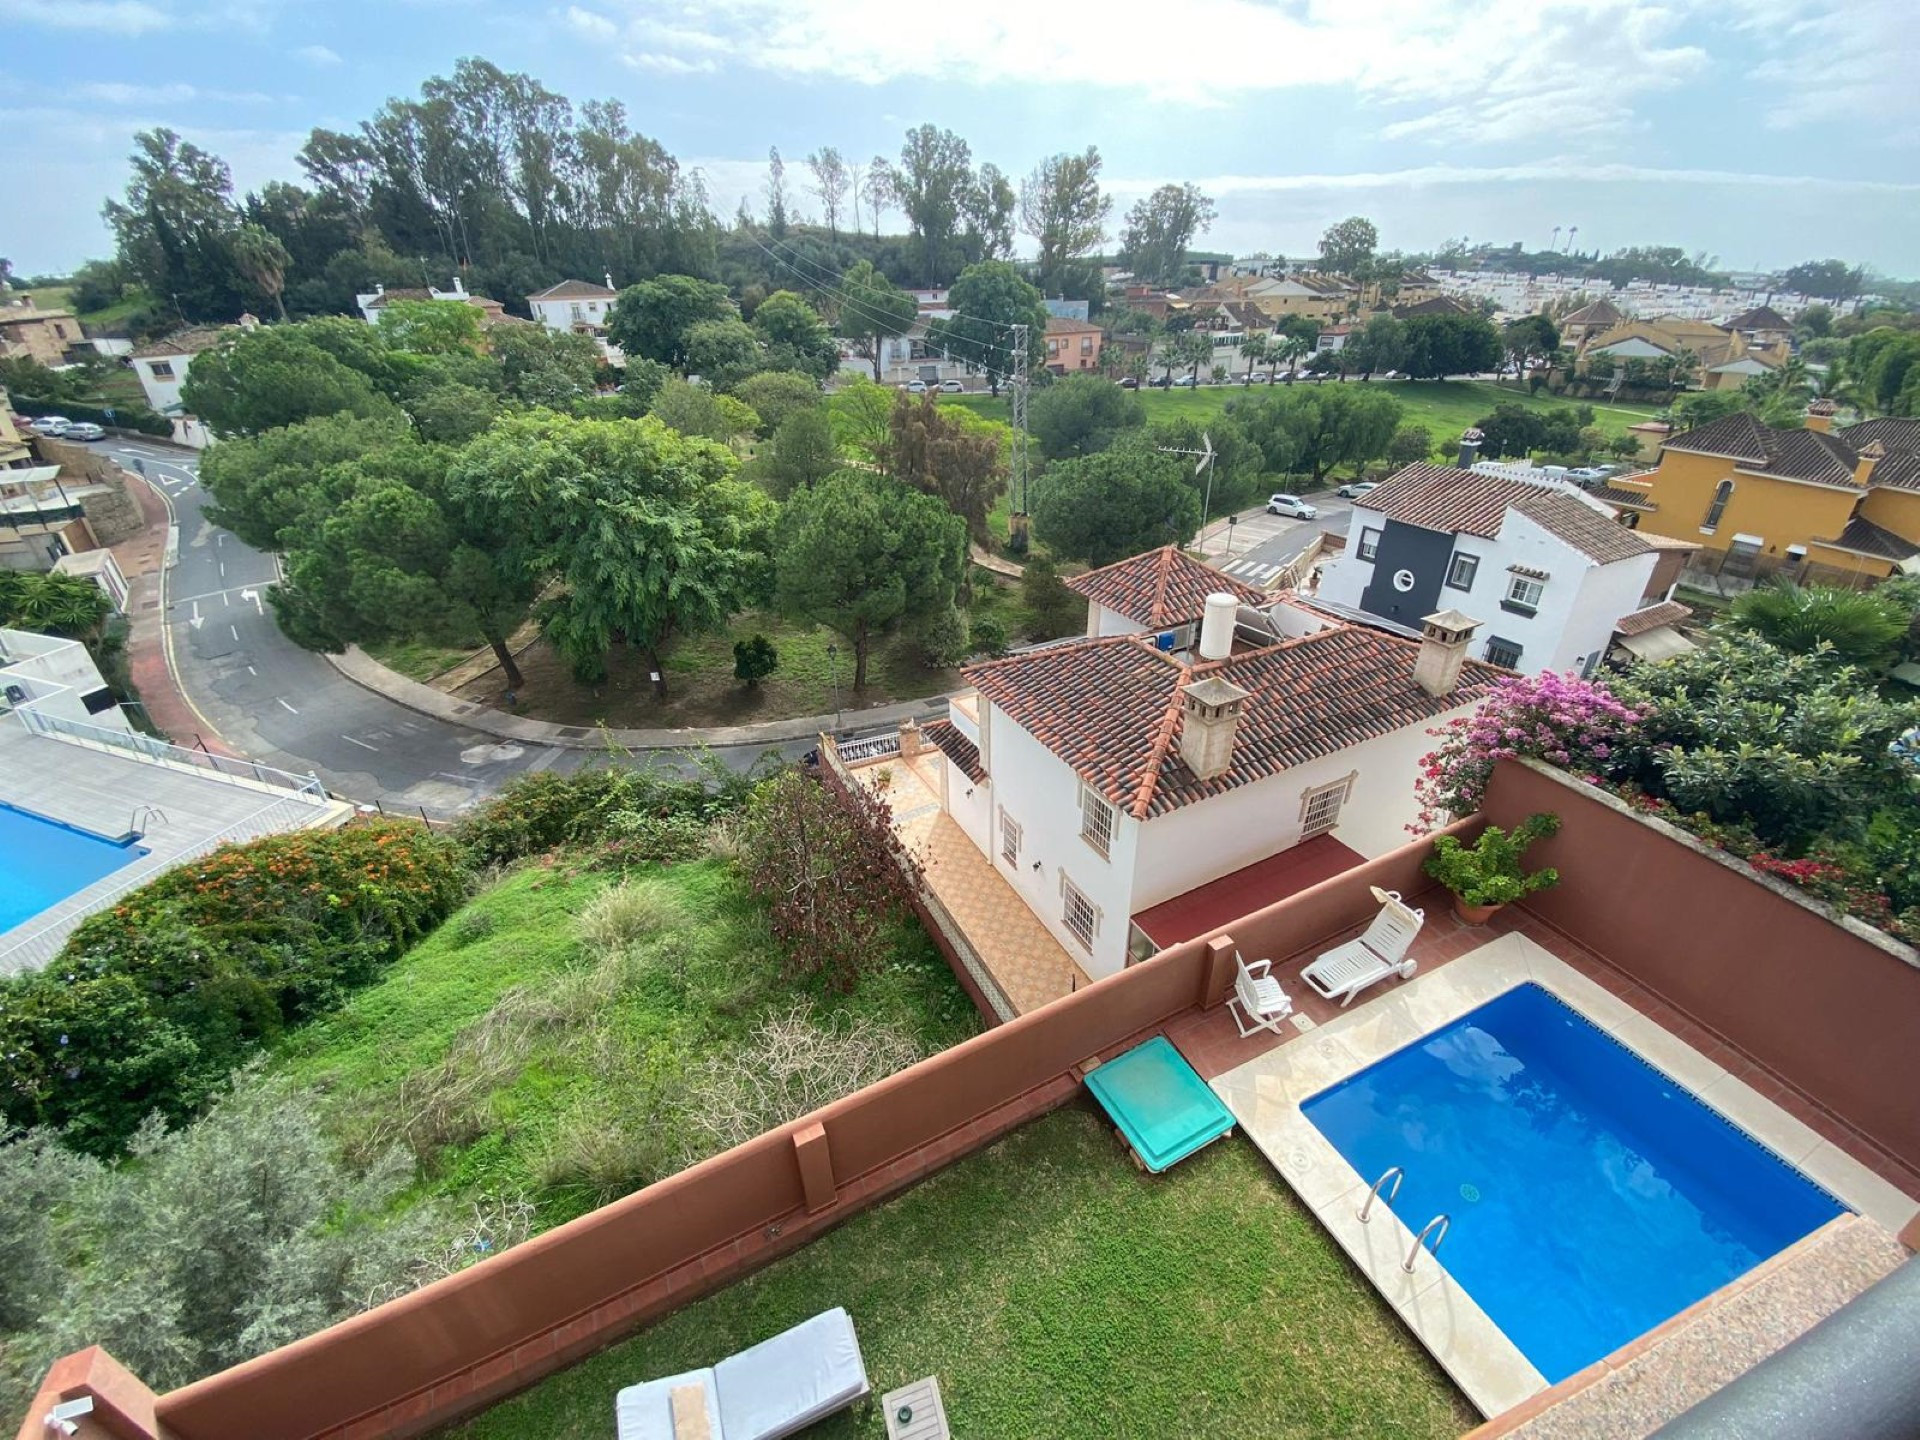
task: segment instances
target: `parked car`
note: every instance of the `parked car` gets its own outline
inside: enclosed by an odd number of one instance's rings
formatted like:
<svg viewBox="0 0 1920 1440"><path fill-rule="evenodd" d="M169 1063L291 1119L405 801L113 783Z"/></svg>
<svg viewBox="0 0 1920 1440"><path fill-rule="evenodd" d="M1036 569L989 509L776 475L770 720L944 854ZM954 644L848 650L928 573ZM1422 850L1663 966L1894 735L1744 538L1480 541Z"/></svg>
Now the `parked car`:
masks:
<svg viewBox="0 0 1920 1440"><path fill-rule="evenodd" d="M1316 507L1296 495L1281 493L1276 493L1271 495L1265 511L1271 515L1279 515L1308 520L1316 519L1318 515Z"/></svg>
<svg viewBox="0 0 1920 1440"><path fill-rule="evenodd" d="M1124 389L1137 390L1141 384L1137 377L1130 375L1121 378L1118 382L1119 386Z"/></svg>
<svg viewBox="0 0 1920 1440"><path fill-rule="evenodd" d="M1569 469L1564 473L1564 478L1586 487L1606 480L1608 472L1600 468L1588 466Z"/></svg>
<svg viewBox="0 0 1920 1440"><path fill-rule="evenodd" d="M963 383L953 378L940 383L939 390L944 393L964 393L965 387Z"/></svg>
<svg viewBox="0 0 1920 1440"><path fill-rule="evenodd" d="M106 430L96 423L83 421L70 424L60 438L76 441L97 441L105 438Z"/></svg>
<svg viewBox="0 0 1920 1440"><path fill-rule="evenodd" d="M914 380L907 383L902 387L907 394L925 394L929 388L924 381Z"/></svg>
<svg viewBox="0 0 1920 1440"><path fill-rule="evenodd" d="M1268 383L1270 378L1267 372L1259 371L1254 371L1247 374L1243 377L1245 382L1250 384L1261 383Z"/></svg>
<svg viewBox="0 0 1920 1440"><path fill-rule="evenodd" d="M1382 378L1389 381L1394 381L1405 380L1407 377L1404 372L1394 369L1388 369L1384 374Z"/></svg>
<svg viewBox="0 0 1920 1440"><path fill-rule="evenodd" d="M1195 376L1189 374L1174 379L1172 383L1175 387L1192 388L1196 386L1197 382Z"/></svg>
<svg viewBox="0 0 1920 1440"><path fill-rule="evenodd" d="M1379 482L1369 481L1360 481L1349 483L1338 488L1336 493L1340 498L1349 499L1355 499L1363 497L1378 487Z"/></svg>
<svg viewBox="0 0 1920 1440"><path fill-rule="evenodd" d="M31 422L31 429L37 434L52 438L63 437L73 423L64 417L55 415L45 415L37 418Z"/></svg>

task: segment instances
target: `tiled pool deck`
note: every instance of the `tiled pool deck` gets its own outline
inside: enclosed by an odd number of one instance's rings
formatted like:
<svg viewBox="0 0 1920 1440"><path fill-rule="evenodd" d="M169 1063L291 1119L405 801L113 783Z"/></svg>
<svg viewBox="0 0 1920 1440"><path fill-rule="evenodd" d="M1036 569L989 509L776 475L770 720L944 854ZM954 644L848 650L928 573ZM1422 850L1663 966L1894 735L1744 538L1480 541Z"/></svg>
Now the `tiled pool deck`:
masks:
<svg viewBox="0 0 1920 1440"><path fill-rule="evenodd" d="M1872 1224L1855 1223L1883 1253L1897 1250L1891 1238L1915 1216L1917 1187L1887 1177L1752 1083L1753 1066L1725 1045L1714 1051L1682 1035L1678 1016L1657 1020L1603 979L1596 960L1584 972L1535 938L1553 933L1522 915L1503 935L1429 920L1423 971L1409 982L1390 982L1343 1012L1317 999L1297 977L1304 955L1276 968L1308 1023L1282 1037L1242 1041L1228 1023L1231 1044L1219 1036L1212 1013L1174 1037L1233 1111L1242 1128L1485 1416L1495 1416L1548 1390L1548 1383L1432 1256L1422 1257L1411 1274L1400 1267L1414 1237L1388 1207L1378 1205L1367 1225L1355 1218L1371 1178L1358 1175L1299 1110L1300 1102L1529 979L1557 995L1831 1191ZM1786 1306L1768 1309L1754 1321L1781 1344L1834 1309L1803 1306L1789 1287Z"/></svg>

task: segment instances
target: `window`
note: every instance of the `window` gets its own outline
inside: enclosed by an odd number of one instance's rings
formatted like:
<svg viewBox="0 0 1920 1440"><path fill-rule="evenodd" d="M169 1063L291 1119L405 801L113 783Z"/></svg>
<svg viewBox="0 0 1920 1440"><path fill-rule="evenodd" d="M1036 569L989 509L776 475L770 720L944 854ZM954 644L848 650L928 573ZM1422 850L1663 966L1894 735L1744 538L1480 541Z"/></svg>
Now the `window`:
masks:
<svg viewBox="0 0 1920 1440"><path fill-rule="evenodd" d="M1081 837L1103 858L1109 857L1113 827L1113 808L1106 800L1090 788L1083 786L1081 790L1081 804L1082 814Z"/></svg>
<svg viewBox="0 0 1920 1440"><path fill-rule="evenodd" d="M175 376L171 361L157 360L151 363L151 374L155 380L170 380Z"/></svg>
<svg viewBox="0 0 1920 1440"><path fill-rule="evenodd" d="M1357 549L1357 557L1364 561L1373 561L1376 557L1382 531L1377 528L1367 527L1362 530Z"/></svg>
<svg viewBox="0 0 1920 1440"><path fill-rule="evenodd" d="M1484 657L1487 663L1511 669L1517 669L1524 648L1515 642L1497 637L1489 637L1486 643Z"/></svg>
<svg viewBox="0 0 1920 1440"><path fill-rule="evenodd" d="M1449 587L1471 591L1477 572L1479 557L1461 552L1456 552L1452 557L1447 574L1446 583Z"/></svg>
<svg viewBox="0 0 1920 1440"><path fill-rule="evenodd" d="M1002 807L999 812L1000 822L1000 856L1011 866L1018 868L1022 839L1022 827Z"/></svg>
<svg viewBox="0 0 1920 1440"><path fill-rule="evenodd" d="M1712 533L1721 522L1734 488L1734 482L1729 478L1719 482L1715 489L1714 495L1701 526L1703 532Z"/></svg>
<svg viewBox="0 0 1920 1440"><path fill-rule="evenodd" d="M1544 591L1544 582L1528 576L1516 574L1511 577L1503 608L1529 615L1535 614Z"/></svg>
<svg viewBox="0 0 1920 1440"><path fill-rule="evenodd" d="M1047 342L1047 353L1050 355L1057 355L1059 347L1059 342L1055 339L1049 339Z"/></svg>
<svg viewBox="0 0 1920 1440"><path fill-rule="evenodd" d="M1085 949L1091 951L1099 917L1097 909L1088 898L1063 872L1061 878L1063 902L1062 920L1066 928Z"/></svg>
<svg viewBox="0 0 1920 1440"><path fill-rule="evenodd" d="M1329 832L1337 826L1343 805L1355 778L1351 776L1331 784L1307 790L1303 794L1301 840Z"/></svg>
<svg viewBox="0 0 1920 1440"><path fill-rule="evenodd" d="M1092 337L1089 335L1082 338L1080 346L1082 354L1091 354L1094 348Z"/></svg>
<svg viewBox="0 0 1920 1440"><path fill-rule="evenodd" d="M583 318L583 313L582 306L577 302L573 302L570 307L571 319L577 321Z"/></svg>

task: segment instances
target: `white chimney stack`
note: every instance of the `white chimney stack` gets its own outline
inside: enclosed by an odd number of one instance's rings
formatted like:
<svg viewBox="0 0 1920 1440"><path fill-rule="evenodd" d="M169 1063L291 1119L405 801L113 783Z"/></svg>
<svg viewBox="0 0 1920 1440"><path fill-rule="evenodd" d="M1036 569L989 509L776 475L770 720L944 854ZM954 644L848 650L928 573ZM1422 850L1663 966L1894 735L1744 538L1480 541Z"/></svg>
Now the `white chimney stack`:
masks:
<svg viewBox="0 0 1920 1440"><path fill-rule="evenodd" d="M1182 693L1181 758L1200 781L1210 780L1226 772L1231 767L1234 744L1243 704L1251 693L1213 674L1186 687Z"/></svg>
<svg viewBox="0 0 1920 1440"><path fill-rule="evenodd" d="M1422 638L1414 673L1415 682L1436 697L1446 696L1456 688L1471 639L1480 622L1453 609L1425 616L1422 626Z"/></svg>
<svg viewBox="0 0 1920 1440"><path fill-rule="evenodd" d="M1234 595L1223 592L1214 592L1206 597L1198 649L1201 660L1223 660L1231 654L1239 603Z"/></svg>
<svg viewBox="0 0 1920 1440"><path fill-rule="evenodd" d="M605 288L611 290L616 289L612 280L610 270L603 273Z"/></svg>

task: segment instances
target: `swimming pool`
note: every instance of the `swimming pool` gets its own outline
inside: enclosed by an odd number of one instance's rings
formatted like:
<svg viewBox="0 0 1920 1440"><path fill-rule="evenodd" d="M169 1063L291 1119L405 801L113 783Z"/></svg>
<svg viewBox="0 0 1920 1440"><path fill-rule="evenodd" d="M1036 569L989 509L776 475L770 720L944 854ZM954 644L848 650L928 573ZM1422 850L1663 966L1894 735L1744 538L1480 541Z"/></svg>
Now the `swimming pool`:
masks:
<svg viewBox="0 0 1920 1440"><path fill-rule="evenodd" d="M1585 1368L1843 1212L1838 1201L1537 984L1523 984L1307 1100L1300 1111L1368 1183L1395 1164L1405 1172L1392 1212L1412 1231L1442 1212L1452 1219L1438 1261L1551 1384Z"/></svg>
<svg viewBox="0 0 1920 1440"><path fill-rule="evenodd" d="M116 842L0 801L0 934L25 922L149 852L131 841Z"/></svg>

